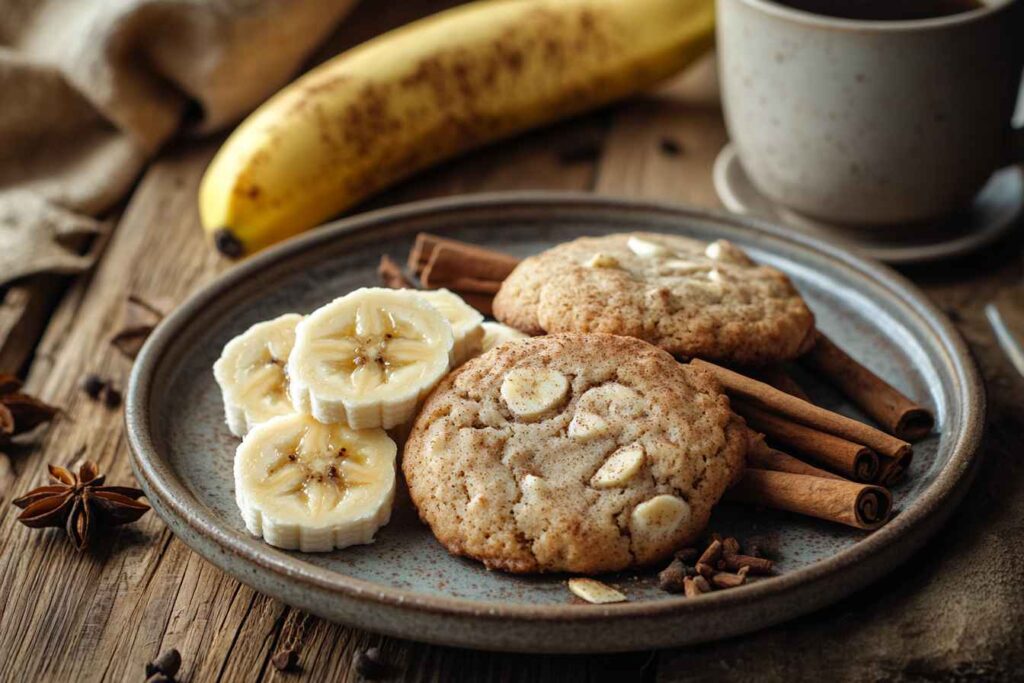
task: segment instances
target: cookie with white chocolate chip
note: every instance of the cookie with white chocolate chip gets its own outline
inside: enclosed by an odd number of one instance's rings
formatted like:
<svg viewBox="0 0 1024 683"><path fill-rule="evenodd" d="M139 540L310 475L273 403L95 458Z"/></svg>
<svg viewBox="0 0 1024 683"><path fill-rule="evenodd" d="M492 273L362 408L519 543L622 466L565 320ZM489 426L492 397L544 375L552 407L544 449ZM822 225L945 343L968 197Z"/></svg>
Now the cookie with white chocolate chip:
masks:
<svg viewBox="0 0 1024 683"><path fill-rule="evenodd" d="M712 375L677 362L667 353L638 339L600 334L559 334L508 342L455 370L433 391L418 415L404 450L403 468L410 495L421 516L448 551L480 560L488 567L518 573L548 572L599 573L663 562L676 549L697 539L724 490L741 472L747 446L745 429Z"/></svg>
<svg viewBox="0 0 1024 683"><path fill-rule="evenodd" d="M492 304L497 319L530 335L559 332L598 332L638 337L681 357L695 357L743 365L760 365L795 358L813 343L814 317L787 277L777 269L753 263L741 249L723 239L710 244L676 235L649 233L629 233L577 239L523 260L502 285Z"/></svg>

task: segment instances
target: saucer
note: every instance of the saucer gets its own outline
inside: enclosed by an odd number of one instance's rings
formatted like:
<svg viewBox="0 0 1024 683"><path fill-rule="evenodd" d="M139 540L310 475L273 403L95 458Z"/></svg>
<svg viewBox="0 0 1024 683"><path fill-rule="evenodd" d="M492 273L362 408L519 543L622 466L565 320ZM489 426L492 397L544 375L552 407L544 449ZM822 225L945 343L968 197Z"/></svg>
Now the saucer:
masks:
<svg viewBox="0 0 1024 683"><path fill-rule="evenodd" d="M975 197L971 206L931 226L916 229L913 235L894 238L879 231L861 231L829 224L800 215L776 204L766 197L753 185L742 166L734 146L730 142L719 153L713 169L713 180L718 195L724 206L730 211L779 223L832 244L846 246L861 255L887 263L904 265L937 261L964 255L995 241L1011 230L1024 209L1024 174L1019 167L1013 166L997 171Z"/></svg>

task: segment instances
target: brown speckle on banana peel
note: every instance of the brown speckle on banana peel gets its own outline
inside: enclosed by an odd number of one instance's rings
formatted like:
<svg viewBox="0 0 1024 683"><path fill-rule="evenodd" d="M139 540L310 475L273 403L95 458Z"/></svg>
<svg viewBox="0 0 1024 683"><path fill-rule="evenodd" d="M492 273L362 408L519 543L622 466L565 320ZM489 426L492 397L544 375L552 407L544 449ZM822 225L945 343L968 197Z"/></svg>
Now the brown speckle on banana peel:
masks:
<svg viewBox="0 0 1024 683"><path fill-rule="evenodd" d="M585 63L596 65L614 58L617 48L612 25L585 7L573 14L540 7L509 28L483 50L450 47L417 61L408 75L396 82L368 83L338 75L308 84L294 108L313 121L325 146L338 152L326 155L331 164L349 162L354 157L375 157L380 161L359 173L349 174L337 196L367 196L420 169L460 151L508 135L530 125L536 116L534 103L523 112L505 104L491 106L496 99L508 99L502 92L517 92L524 88L550 86L559 91L547 100L544 120L553 120L590 107L593 101L605 98L605 79L587 81L578 77ZM345 87L358 87L358 93L338 118L327 118L314 102L324 91ZM430 110L441 113L431 130L422 134L417 144L391 148L387 140L408 125L430 117ZM326 168L310 169L308 190L335 177ZM400 103L419 103L411 107L399 108Z"/></svg>

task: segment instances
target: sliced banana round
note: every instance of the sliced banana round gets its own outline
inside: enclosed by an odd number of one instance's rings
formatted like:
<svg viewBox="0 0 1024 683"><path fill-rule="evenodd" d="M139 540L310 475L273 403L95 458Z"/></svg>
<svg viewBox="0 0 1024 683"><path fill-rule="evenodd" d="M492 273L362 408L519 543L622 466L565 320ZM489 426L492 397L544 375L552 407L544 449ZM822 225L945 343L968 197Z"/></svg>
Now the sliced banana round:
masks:
<svg viewBox="0 0 1024 683"><path fill-rule="evenodd" d="M483 335L481 353L485 353L498 346L509 341L527 338L529 335L509 326L500 323L487 321L482 323Z"/></svg>
<svg viewBox="0 0 1024 683"><path fill-rule="evenodd" d="M397 446L382 429L353 430L341 424L324 425L308 415L292 414L271 419L250 431L236 451L234 466L236 501L247 529L277 547L312 552L370 543L378 529L389 521L394 495Z"/></svg>
<svg viewBox="0 0 1024 683"><path fill-rule="evenodd" d="M323 423L344 422L354 429L395 427L411 419L420 399L432 389L451 367L454 339L451 326L440 312L414 291L364 287L311 312L296 328L296 341L287 365L292 402L298 411L308 413Z"/></svg>
<svg viewBox="0 0 1024 683"><path fill-rule="evenodd" d="M456 294L446 289L419 291L418 295L434 306L451 325L454 338L453 357L453 365L460 365L481 352L483 338L485 334L483 326L484 316Z"/></svg>
<svg viewBox="0 0 1024 683"><path fill-rule="evenodd" d="M297 314L285 314L275 319L255 324L245 332L229 341L213 368L215 378L221 390L227 425L234 435L242 437L253 427L273 417L295 412L289 397L286 364L294 343L296 326L303 318Z"/></svg>

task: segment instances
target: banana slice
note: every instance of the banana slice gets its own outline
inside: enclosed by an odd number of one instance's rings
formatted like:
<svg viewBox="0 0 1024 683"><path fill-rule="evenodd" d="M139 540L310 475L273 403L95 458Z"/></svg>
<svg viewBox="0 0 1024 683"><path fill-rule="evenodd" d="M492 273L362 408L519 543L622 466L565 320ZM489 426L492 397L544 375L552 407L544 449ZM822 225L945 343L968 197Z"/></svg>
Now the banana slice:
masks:
<svg viewBox="0 0 1024 683"><path fill-rule="evenodd" d="M514 368L507 373L501 385L500 392L505 404L514 415L525 420L534 420L561 405L566 399L569 389L569 381L567 377L556 370L545 368Z"/></svg>
<svg viewBox="0 0 1024 683"><path fill-rule="evenodd" d="M498 346L506 342L526 338L529 336L518 330L509 326L500 323L487 321L482 323L483 335L481 353L485 353Z"/></svg>
<svg viewBox="0 0 1024 683"><path fill-rule="evenodd" d="M454 335L453 360L454 365L459 365L480 353L485 332L482 326L484 318L482 314L468 304L456 294L446 289L417 292L419 296L435 307L450 324Z"/></svg>
<svg viewBox="0 0 1024 683"><path fill-rule="evenodd" d="M454 341L451 326L437 309L414 291L364 287L315 310L297 326L295 344L287 364L292 402L298 411L308 413L323 423L344 422L354 429L391 428L408 421L413 415L420 399L434 387L451 366Z"/></svg>
<svg viewBox="0 0 1024 683"><path fill-rule="evenodd" d="M242 334L229 341L213 368L215 378L221 390L228 427L235 436L242 437L253 427L273 417L295 412L288 394L288 382L284 367L294 344L296 327L303 317L297 314L286 314L272 320L255 324Z"/></svg>
<svg viewBox="0 0 1024 683"><path fill-rule="evenodd" d="M244 439L236 452L234 467L236 501L248 530L274 546L311 552L324 551L372 542L375 532L389 521L394 495L397 445L380 429L354 431L341 424L324 425L308 415L294 414L274 418L254 428Z"/></svg>

